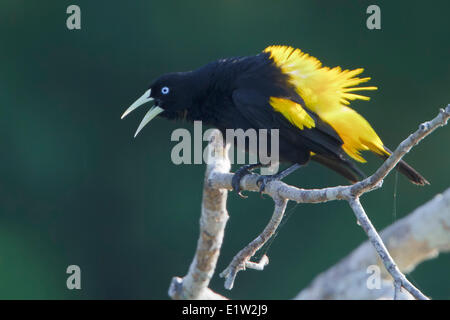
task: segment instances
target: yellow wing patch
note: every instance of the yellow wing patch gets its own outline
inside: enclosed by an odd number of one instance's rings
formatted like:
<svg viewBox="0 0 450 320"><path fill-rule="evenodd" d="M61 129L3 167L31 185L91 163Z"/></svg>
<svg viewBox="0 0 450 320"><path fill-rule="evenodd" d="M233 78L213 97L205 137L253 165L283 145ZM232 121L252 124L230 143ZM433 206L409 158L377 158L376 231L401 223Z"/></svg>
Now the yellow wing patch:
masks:
<svg viewBox="0 0 450 320"><path fill-rule="evenodd" d="M315 126L315 121L309 115L301 105L292 101L288 99L274 97L270 97L270 105L277 111L283 114L286 119L297 127L302 130L306 127L307 128L311 128Z"/></svg>
<svg viewBox="0 0 450 320"><path fill-rule="evenodd" d="M346 106L342 106L339 110L326 113L325 121L330 124L339 135L344 142L342 147L345 152L354 159L360 162L367 162L361 155L360 151L367 150L380 154L388 154L384 149L383 143L371 126L362 116L352 109Z"/></svg>
<svg viewBox="0 0 450 320"><path fill-rule="evenodd" d="M343 104L348 105L350 100L360 99L369 101L368 97L350 92L362 90L375 90L378 88L373 86L367 87L353 87L359 84L370 80L370 77L360 78L354 76L364 72L362 68L351 70L343 70L339 67L332 68L322 67L322 63L317 59L303 52L299 49L285 46L270 46L263 51L269 52L271 57L284 73L290 76L290 81L295 87L300 95L305 101L306 105L314 112L339 108Z"/></svg>
<svg viewBox="0 0 450 320"><path fill-rule="evenodd" d="M353 92L363 90L377 90L375 86L355 87L371 79L367 77L361 78L355 77L363 72L362 68L351 70L343 70L339 67L330 68L324 67L319 60L297 49L286 46L270 46L263 51L268 52L275 63L283 72L289 76L289 82L295 87L297 92L305 102L306 106L332 127L336 131L343 141L343 150L357 161L365 162L359 152L363 150L369 150L381 154L386 154L381 140L367 121L355 111L347 106L353 99L368 100L370 98Z"/></svg>

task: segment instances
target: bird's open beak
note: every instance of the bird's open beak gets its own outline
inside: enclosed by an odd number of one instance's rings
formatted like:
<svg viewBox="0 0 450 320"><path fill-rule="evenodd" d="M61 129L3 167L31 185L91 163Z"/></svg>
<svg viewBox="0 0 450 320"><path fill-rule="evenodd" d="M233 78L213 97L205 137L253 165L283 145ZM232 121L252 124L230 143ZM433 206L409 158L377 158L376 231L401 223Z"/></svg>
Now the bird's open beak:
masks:
<svg viewBox="0 0 450 320"><path fill-rule="evenodd" d="M140 106L146 103L155 100L150 96L151 94L151 89L149 89L126 110L121 117L122 120L125 117L131 112ZM153 106L147 113L144 117L139 126L134 136L135 138L142 129L143 127L155 117L159 114L165 110L157 106Z"/></svg>

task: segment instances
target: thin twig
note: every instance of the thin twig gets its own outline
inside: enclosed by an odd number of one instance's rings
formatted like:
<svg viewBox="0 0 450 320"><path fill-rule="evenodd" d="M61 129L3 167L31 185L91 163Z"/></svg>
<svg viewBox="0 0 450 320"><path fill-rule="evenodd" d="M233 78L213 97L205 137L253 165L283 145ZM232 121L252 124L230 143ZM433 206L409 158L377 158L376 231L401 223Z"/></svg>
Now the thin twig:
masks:
<svg viewBox="0 0 450 320"><path fill-rule="evenodd" d="M394 279L394 283L396 286L401 285L417 299L424 300L429 299L408 281L404 275L399 269L386 248L381 238L372 224L360 202L358 196L349 200L350 205L355 214L360 225L366 233L369 239L383 262L384 265L390 274Z"/></svg>
<svg viewBox="0 0 450 320"><path fill-rule="evenodd" d="M392 170L403 157L407 153L416 145L428 135L439 127L446 125L450 116L450 104L444 109L440 109L439 114L433 119L419 125L419 129L399 144L399 145L392 154L380 167L373 175L355 184L351 188L352 195L357 196L371 190L375 186L383 182L383 180Z"/></svg>
<svg viewBox="0 0 450 320"><path fill-rule="evenodd" d="M285 198L277 197L274 199L275 205L273 214L270 221L260 235L259 235L236 255L228 266L220 275L221 277L225 278L225 288L231 290L234 284L235 278L238 272L246 268L251 268L257 270L263 270L264 266L268 263L268 257L264 255L259 263L249 262L250 258L266 243L275 232L279 225L283 217L288 202Z"/></svg>
<svg viewBox="0 0 450 320"><path fill-rule="evenodd" d="M381 231L380 235L387 248L400 270L404 273L410 273L417 266L423 262L437 257L439 253L450 252L450 187L448 189L435 196L429 201L418 207L412 212ZM295 299L307 300L330 299L388 299L394 296L395 290L391 276L386 270L379 256L370 241L366 241L337 263L322 273L316 276L310 284L299 292ZM404 299L415 298L403 289L399 298Z"/></svg>

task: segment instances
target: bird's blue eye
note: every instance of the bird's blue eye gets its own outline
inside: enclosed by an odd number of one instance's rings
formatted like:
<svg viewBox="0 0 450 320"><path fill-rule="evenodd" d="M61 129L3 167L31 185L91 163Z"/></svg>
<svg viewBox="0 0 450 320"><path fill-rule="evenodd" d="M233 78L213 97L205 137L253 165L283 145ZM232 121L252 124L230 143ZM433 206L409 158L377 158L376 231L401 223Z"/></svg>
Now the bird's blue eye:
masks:
<svg viewBox="0 0 450 320"><path fill-rule="evenodd" d="M169 88L166 86L161 89L161 93L165 95L169 93Z"/></svg>

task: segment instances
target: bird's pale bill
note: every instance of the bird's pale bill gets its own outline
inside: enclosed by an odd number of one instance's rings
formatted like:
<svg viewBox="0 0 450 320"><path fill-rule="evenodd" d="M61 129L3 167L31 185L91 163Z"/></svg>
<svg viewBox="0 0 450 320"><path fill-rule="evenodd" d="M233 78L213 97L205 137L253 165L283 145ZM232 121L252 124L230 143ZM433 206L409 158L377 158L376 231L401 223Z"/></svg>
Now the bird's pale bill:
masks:
<svg viewBox="0 0 450 320"><path fill-rule="evenodd" d="M122 120L125 117L131 112L140 106L146 103L155 100L150 96L151 94L151 89L149 89L126 110L121 117ZM157 106L153 106L146 114L140 124L134 136L135 138L142 129L143 127L155 117L159 114L164 111L163 109Z"/></svg>

